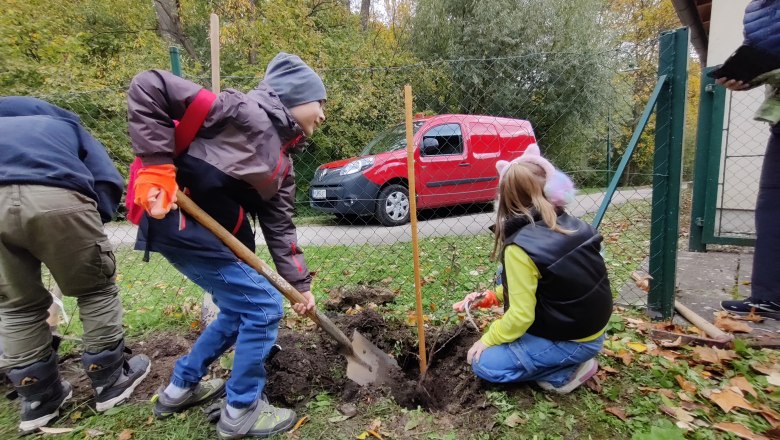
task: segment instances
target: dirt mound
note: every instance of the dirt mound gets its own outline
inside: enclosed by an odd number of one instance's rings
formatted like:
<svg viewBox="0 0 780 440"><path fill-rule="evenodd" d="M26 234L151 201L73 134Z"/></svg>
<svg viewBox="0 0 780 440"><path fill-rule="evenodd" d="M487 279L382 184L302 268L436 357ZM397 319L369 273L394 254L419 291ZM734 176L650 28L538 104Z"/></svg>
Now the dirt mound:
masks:
<svg viewBox="0 0 780 440"><path fill-rule="evenodd" d="M334 289L329 293L329 297L324 306L326 310L343 312L357 305L365 307L370 304L381 305L394 301L396 294L388 288L367 286L345 286Z"/></svg>

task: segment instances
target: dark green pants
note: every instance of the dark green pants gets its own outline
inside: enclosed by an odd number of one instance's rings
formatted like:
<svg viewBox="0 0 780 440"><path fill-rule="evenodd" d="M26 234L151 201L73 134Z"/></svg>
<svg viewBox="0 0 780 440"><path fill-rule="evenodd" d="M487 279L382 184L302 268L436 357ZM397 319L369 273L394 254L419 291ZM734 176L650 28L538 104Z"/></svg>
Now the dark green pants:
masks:
<svg viewBox="0 0 780 440"><path fill-rule="evenodd" d="M123 338L122 321L122 309L115 280L115 261L111 244L105 235L95 201L77 192L60 188L35 185L0 185L0 288L0 338L4 352L0 360L0 368L19 368L47 358L51 352L51 332L46 321L52 300L49 292L42 283L42 263L47 266L64 295L77 298L79 313L84 328L83 341L87 352L97 352L112 348Z"/></svg>

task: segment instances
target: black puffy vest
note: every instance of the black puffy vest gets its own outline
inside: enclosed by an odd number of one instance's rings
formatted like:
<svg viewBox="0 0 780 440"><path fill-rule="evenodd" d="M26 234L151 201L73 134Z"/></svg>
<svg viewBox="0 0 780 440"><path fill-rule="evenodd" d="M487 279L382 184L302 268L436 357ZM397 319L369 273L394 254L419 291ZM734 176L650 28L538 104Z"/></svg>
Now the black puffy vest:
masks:
<svg viewBox="0 0 780 440"><path fill-rule="evenodd" d="M516 244L524 250L535 264L541 274L536 293L535 319L527 333L550 340L572 340L586 338L602 330L607 324L612 312L612 296L605 264L600 254L601 235L588 224L562 211L556 220L559 227L573 232L565 234L550 230L540 218L531 223L524 217L511 218L505 225L505 240L502 255L502 276L505 310L509 307L509 291L511 287L507 283L504 253L507 245Z"/></svg>

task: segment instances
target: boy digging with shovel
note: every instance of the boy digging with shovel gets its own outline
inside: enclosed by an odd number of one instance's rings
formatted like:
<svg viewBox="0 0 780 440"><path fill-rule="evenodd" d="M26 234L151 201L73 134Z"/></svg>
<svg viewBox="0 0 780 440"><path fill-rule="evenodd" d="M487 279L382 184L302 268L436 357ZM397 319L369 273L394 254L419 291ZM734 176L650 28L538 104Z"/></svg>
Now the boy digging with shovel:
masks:
<svg viewBox="0 0 780 440"><path fill-rule="evenodd" d="M128 94L129 129L134 151L143 163L135 184L135 202L147 211L140 223L136 249L158 252L189 279L211 293L220 311L215 321L205 329L188 354L177 360L170 384L159 391L154 413L161 418L217 397L226 389L227 403L222 409L217 429L220 438L268 437L291 429L296 420L295 412L270 405L263 394L266 378L264 363L275 341L283 311L283 296L262 275L239 259L214 234L176 209L176 192L179 187L203 209L251 250L255 249L254 233L248 217L258 220L278 272L309 300L292 306L301 315L314 308L314 298L310 291L311 277L303 257L292 218L295 189L291 155L301 149L303 139L324 122L325 87L317 74L297 56L280 52L269 64L264 78L256 88L245 94L229 88L217 95L203 123L186 152L174 158L174 120L181 120L202 87L163 71L147 71L135 76ZM217 379L201 382L209 365L235 343L233 372L227 383Z"/></svg>

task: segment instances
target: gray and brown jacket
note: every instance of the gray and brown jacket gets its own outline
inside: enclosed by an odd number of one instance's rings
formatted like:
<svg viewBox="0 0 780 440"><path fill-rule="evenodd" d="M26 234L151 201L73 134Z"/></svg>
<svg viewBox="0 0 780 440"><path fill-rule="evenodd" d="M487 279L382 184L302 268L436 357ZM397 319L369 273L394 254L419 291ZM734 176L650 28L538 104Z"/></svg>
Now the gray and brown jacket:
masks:
<svg viewBox="0 0 780 440"><path fill-rule="evenodd" d="M220 92L197 136L184 154L174 159L174 120L179 120L202 87L165 71L153 70L140 73L133 79L128 94L129 130L134 150L145 166L174 163L177 168L177 184L202 208L251 249L255 249L254 233L248 219L257 219L278 272L299 291L310 290L311 276L306 265L292 218L294 208L295 188L291 151L302 138L302 131L272 89L263 83L246 94L230 89ZM166 252L186 253L203 257L236 259L233 253L210 232L179 211L173 211L160 221L145 216L139 227L136 249Z"/></svg>

